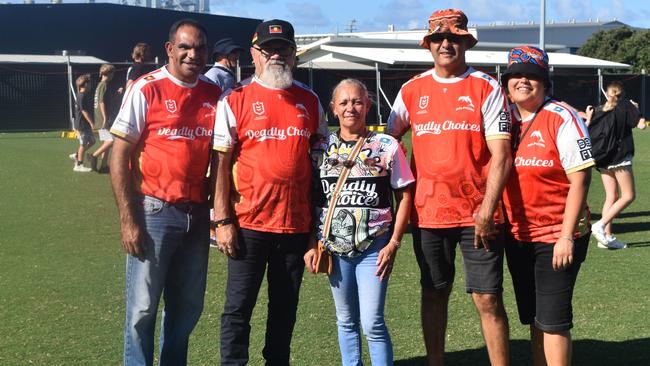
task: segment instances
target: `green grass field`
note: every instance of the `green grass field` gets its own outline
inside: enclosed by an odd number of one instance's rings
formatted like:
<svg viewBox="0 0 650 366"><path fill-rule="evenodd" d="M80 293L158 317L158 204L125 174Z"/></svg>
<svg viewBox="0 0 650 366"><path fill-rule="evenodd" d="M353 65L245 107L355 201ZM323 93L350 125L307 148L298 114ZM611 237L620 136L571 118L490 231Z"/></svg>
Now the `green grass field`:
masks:
<svg viewBox="0 0 650 366"><path fill-rule="evenodd" d="M55 133L0 134L0 241L0 365L117 365L121 363L124 313L124 275L125 257L120 244L117 214L107 174L75 174L67 155L77 148L76 140L59 138ZM650 243L650 133L637 130L635 166L638 197L616 223L615 230L619 239L630 244L630 249L615 251L598 249L593 241L579 276L574 298L574 365L641 365L650 363ZM296 365L340 365L333 303L326 278L305 273L297 322L292 345L292 363ZM419 323L419 274L411 246L405 244L399 254L389 289L387 304L387 321L394 341L396 365L422 365L425 355ZM215 365L219 363L219 318L223 306L226 269L225 256L212 249L204 313L191 339L189 361L191 365ZM460 269L456 280L457 286L451 297L446 360L449 365L481 365L488 364L475 310L463 289L463 277ZM504 296L511 323L512 365L530 365L526 328L518 322L510 278L506 276ZM261 365L266 313L266 291L263 287L252 321L251 365ZM602 185L595 171L589 201L595 217L599 213L602 201Z"/></svg>

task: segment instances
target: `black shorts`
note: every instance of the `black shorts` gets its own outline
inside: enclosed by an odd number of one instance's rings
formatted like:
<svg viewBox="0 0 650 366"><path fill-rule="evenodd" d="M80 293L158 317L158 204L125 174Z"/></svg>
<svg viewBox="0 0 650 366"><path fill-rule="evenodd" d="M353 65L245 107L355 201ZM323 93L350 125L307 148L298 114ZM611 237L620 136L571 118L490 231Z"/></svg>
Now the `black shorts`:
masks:
<svg viewBox="0 0 650 366"><path fill-rule="evenodd" d="M499 228L499 235L491 244L491 250L487 252L484 248L474 249L474 227L459 227L455 228L434 229L414 228L413 233L414 248L421 275L420 283L423 288L436 289L443 289L453 285L455 273L455 257L456 245L460 243L465 275L465 285L467 293L502 293L503 275L504 238L503 228Z"/></svg>
<svg viewBox="0 0 650 366"><path fill-rule="evenodd" d="M582 263L586 257L590 235L586 234L574 241L573 264L567 269L559 271L553 270L552 263L554 244L519 242L512 237L506 247L507 264L512 277L520 321L524 324L534 324L539 329L546 332L556 332L570 330L573 326L572 299L575 282Z"/></svg>

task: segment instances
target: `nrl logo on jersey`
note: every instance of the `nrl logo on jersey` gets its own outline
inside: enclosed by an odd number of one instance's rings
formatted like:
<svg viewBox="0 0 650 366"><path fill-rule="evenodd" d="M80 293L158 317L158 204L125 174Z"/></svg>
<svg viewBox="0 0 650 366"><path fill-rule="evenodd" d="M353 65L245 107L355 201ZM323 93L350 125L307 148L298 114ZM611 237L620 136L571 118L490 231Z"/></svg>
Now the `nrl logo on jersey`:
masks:
<svg viewBox="0 0 650 366"><path fill-rule="evenodd" d="M265 112L264 104L263 103L258 101L259 102L252 103L252 108L254 113L259 116L263 115Z"/></svg>
<svg viewBox="0 0 650 366"><path fill-rule="evenodd" d="M168 99L164 101L167 111L171 113L175 113L177 110L177 104L175 100L171 99Z"/></svg>
<svg viewBox="0 0 650 366"><path fill-rule="evenodd" d="M534 141L528 144L527 147L535 146L539 146L540 147L545 148L545 142L543 138L540 130L534 130L530 135L530 136Z"/></svg>
<svg viewBox="0 0 650 366"><path fill-rule="evenodd" d="M425 96L421 96L419 100L419 107L420 109L424 109L428 106L429 100L429 96L427 95Z"/></svg>

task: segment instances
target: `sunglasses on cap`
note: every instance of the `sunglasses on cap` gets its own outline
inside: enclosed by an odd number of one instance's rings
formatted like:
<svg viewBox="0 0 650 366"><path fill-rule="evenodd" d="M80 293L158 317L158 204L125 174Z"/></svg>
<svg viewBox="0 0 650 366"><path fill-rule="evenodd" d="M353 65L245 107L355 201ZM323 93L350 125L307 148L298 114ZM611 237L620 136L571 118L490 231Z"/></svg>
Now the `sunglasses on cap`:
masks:
<svg viewBox="0 0 650 366"><path fill-rule="evenodd" d="M429 41L435 43L441 43L446 39L449 43L453 43L457 44L462 42L464 37L464 36L448 33L439 33L437 34L433 34L428 37Z"/></svg>
<svg viewBox="0 0 650 366"><path fill-rule="evenodd" d="M285 58L294 54L295 48L290 46L286 47L269 47L261 46L259 47L253 46L253 48L260 52L265 58L269 58L274 55L277 54L282 57Z"/></svg>

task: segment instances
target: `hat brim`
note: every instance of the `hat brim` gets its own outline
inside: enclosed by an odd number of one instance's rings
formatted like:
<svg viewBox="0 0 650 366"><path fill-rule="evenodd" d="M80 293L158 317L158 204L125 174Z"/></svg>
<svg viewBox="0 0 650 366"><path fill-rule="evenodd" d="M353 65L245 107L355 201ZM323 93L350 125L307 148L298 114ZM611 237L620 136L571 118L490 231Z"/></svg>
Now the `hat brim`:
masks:
<svg viewBox="0 0 650 366"><path fill-rule="evenodd" d="M455 31L443 32L436 32L436 33L429 31L423 38L420 42L420 46L426 49L429 49L430 38L435 34L451 34L461 36L467 38L469 41L467 49L473 48L479 41L469 32L461 29L455 29Z"/></svg>
<svg viewBox="0 0 650 366"><path fill-rule="evenodd" d="M278 41L282 41L291 45L295 47L296 45L296 43L295 42L290 40L285 37L281 37L279 36L275 37L271 36L263 41L254 43L256 45L260 45L265 44L271 41L278 40Z"/></svg>
<svg viewBox="0 0 650 366"><path fill-rule="evenodd" d="M227 55L236 51L244 52L245 50L243 47L235 45L230 45L232 46L228 46L221 50L215 51L213 51L212 56L214 57L218 55Z"/></svg>
<svg viewBox="0 0 650 366"><path fill-rule="evenodd" d="M516 74L532 75L537 77L543 80L550 85L550 78L549 74L547 70L543 68L530 63L512 63L501 75L501 84L505 86L508 80L511 75Z"/></svg>

